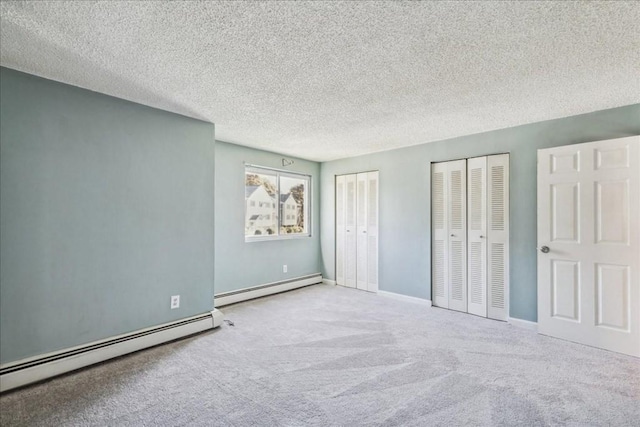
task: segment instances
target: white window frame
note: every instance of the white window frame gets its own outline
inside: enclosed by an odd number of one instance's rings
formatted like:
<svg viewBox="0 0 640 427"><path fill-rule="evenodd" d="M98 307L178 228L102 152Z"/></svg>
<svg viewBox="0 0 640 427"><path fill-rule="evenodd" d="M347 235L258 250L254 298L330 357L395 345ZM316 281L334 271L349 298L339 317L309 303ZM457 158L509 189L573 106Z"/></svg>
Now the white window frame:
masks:
<svg viewBox="0 0 640 427"><path fill-rule="evenodd" d="M243 178L245 183L244 187L246 188L246 177L248 173L254 173L260 175L266 175L275 176L276 186L276 199L277 203L276 210L276 233L270 235L266 234L258 235L247 235L245 230L245 242L300 239L312 237L312 220L311 193L312 179L311 175L302 173L288 171L245 163L244 174ZM303 233L287 234L281 234L281 228L284 217L290 210L286 209L282 209L280 182L280 177L287 177L306 181L306 185L303 210L305 229ZM245 196L244 203L244 227L246 227L247 209L247 200Z"/></svg>

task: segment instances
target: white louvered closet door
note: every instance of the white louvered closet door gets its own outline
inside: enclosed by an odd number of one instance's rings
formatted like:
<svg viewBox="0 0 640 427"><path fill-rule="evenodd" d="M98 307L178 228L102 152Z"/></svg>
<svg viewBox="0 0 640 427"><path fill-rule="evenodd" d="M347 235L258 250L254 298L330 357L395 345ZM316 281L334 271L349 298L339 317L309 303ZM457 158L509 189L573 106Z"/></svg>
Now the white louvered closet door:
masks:
<svg viewBox="0 0 640 427"><path fill-rule="evenodd" d="M378 292L378 231L379 217L378 210L379 182L379 175L377 171L354 174L336 176L336 283L343 286L352 287L372 292Z"/></svg>
<svg viewBox="0 0 640 427"><path fill-rule="evenodd" d="M466 312L476 315L505 321L508 316L509 284L509 155L505 154L432 164L432 301L435 306Z"/></svg>
<svg viewBox="0 0 640 427"><path fill-rule="evenodd" d="M487 314L489 318L500 320L507 320L508 316L509 288L509 154L488 156L487 161L488 221L487 227L488 281L487 291L488 295L488 303Z"/></svg>
<svg viewBox="0 0 640 427"><path fill-rule="evenodd" d="M367 192L368 188L367 183L367 173L359 173L356 175L357 191L357 213L356 217L357 239L357 248L356 252L357 266L357 281L356 279L357 288L363 290L368 290L368 271L367 228L367 200L368 196Z"/></svg>
<svg viewBox="0 0 640 427"><path fill-rule="evenodd" d="M367 248L367 259L368 263L367 282L367 290L371 292L378 292L378 243L379 211L378 203L379 193L379 173L375 171L367 173Z"/></svg>
<svg viewBox="0 0 640 427"><path fill-rule="evenodd" d="M448 214L448 192L447 187L448 167L448 163L434 163L432 166L432 189L431 193L432 219L432 301L433 305L444 308L449 308L449 298L448 241L448 222L447 218Z"/></svg>
<svg viewBox="0 0 640 427"><path fill-rule="evenodd" d="M356 287L357 258L356 217L356 175L345 175L345 265L345 286L350 287Z"/></svg>
<svg viewBox="0 0 640 427"><path fill-rule="evenodd" d="M467 239L466 210L467 201L466 186L466 160L448 162L448 228L449 232L448 259L449 281L449 309L467 312L467 266L466 245Z"/></svg>
<svg viewBox="0 0 640 427"><path fill-rule="evenodd" d="M345 189L346 181L345 176L336 176L336 199L335 201L336 211L336 283L345 287L345 251L346 229L345 225L346 213L345 205L346 195Z"/></svg>
<svg viewBox="0 0 640 427"><path fill-rule="evenodd" d="M467 270L468 282L468 312L477 316L487 317L487 196L486 176L487 166L487 157L478 157L467 160L468 200L468 266Z"/></svg>

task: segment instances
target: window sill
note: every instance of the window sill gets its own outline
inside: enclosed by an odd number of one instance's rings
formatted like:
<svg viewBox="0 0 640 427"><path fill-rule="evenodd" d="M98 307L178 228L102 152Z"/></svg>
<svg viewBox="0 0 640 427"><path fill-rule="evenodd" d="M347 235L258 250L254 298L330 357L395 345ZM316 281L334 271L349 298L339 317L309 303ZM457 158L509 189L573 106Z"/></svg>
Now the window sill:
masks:
<svg viewBox="0 0 640 427"><path fill-rule="evenodd" d="M305 239L313 236L310 234L298 234L294 235L289 235L267 236L245 236L245 243L262 242L267 241L271 241L290 240Z"/></svg>

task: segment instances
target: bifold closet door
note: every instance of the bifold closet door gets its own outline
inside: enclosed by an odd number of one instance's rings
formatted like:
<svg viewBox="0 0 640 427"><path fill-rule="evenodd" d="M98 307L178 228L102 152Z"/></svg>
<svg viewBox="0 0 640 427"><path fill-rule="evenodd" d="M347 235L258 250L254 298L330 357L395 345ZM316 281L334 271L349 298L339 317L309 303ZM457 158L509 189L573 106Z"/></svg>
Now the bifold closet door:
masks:
<svg viewBox="0 0 640 427"><path fill-rule="evenodd" d="M378 171L337 176L335 185L336 197L336 282L340 285L374 292L378 291Z"/></svg>
<svg viewBox="0 0 640 427"><path fill-rule="evenodd" d="M378 288L378 171L373 172L357 173L357 180L357 288L373 292L377 292Z"/></svg>
<svg viewBox="0 0 640 427"><path fill-rule="evenodd" d="M506 321L508 317L509 287L509 227L510 223L509 214L509 154L487 156L487 190L488 194L487 201L488 205L487 238L487 278L488 282L487 289L487 317Z"/></svg>
<svg viewBox="0 0 640 427"><path fill-rule="evenodd" d="M368 227L367 233L368 239L367 243L368 257L368 291L373 292L377 292L379 288L378 271L379 232L379 171L368 172L368 211L367 215Z"/></svg>
<svg viewBox="0 0 640 427"><path fill-rule="evenodd" d="M437 306L467 312L466 255L467 230L466 225L466 160L432 164L432 261L433 303Z"/></svg>
<svg viewBox="0 0 640 427"><path fill-rule="evenodd" d="M478 157L467 160L468 198L468 262L467 266L468 284L468 312L477 316L487 317L487 187L486 183L487 167L487 157Z"/></svg>
<svg viewBox="0 0 640 427"><path fill-rule="evenodd" d="M345 271L345 286L350 287L356 287L356 282L357 260L356 255L357 247L356 224L356 175L345 175L345 209L346 213L345 218Z"/></svg>
<svg viewBox="0 0 640 427"><path fill-rule="evenodd" d="M343 286L350 287L356 287L356 250L357 246L356 235L356 175L342 175L336 177L335 189L336 197L336 283Z"/></svg>
<svg viewBox="0 0 640 427"><path fill-rule="evenodd" d="M335 220L336 228L336 283L345 286L345 255L346 233L346 209L345 205L346 199L346 179L344 175L336 176L335 190L336 198L335 202L336 216Z"/></svg>
<svg viewBox="0 0 640 427"><path fill-rule="evenodd" d="M467 248L467 231L466 220L467 214L466 169L466 160L448 162L448 219L449 241L448 250L449 288L449 309L467 312L467 258L466 254Z"/></svg>
<svg viewBox="0 0 640 427"><path fill-rule="evenodd" d="M356 224L356 238L357 242L356 259L356 288L363 290L367 290L368 277L367 264L367 195L367 173L358 173L356 176L357 189Z"/></svg>
<svg viewBox="0 0 640 427"><path fill-rule="evenodd" d="M448 194L447 185L448 167L447 163L432 163L432 191L431 193L432 205L432 299L433 305L444 308L449 308L449 293L448 244Z"/></svg>
<svg viewBox="0 0 640 427"><path fill-rule="evenodd" d="M509 154L478 157L470 159L432 164L432 301L435 306L451 309L500 320L506 320L508 315L509 267Z"/></svg>

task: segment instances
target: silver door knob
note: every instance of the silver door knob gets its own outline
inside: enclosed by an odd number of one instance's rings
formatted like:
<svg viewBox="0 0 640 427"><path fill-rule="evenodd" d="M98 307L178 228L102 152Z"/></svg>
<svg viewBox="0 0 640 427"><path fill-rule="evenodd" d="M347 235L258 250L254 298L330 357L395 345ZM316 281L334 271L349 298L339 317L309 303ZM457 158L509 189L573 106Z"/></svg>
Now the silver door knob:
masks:
<svg viewBox="0 0 640 427"><path fill-rule="evenodd" d="M451 234L450 237L455 237L455 234Z"/></svg>
<svg viewBox="0 0 640 427"><path fill-rule="evenodd" d="M364 229L363 233L367 233L366 229L365 231Z"/></svg>
<svg viewBox="0 0 640 427"><path fill-rule="evenodd" d="M550 248L547 246L542 246L540 249L541 252L544 253L548 253L550 252Z"/></svg>
<svg viewBox="0 0 640 427"><path fill-rule="evenodd" d="M482 239L486 237L485 236L481 235L478 237Z"/></svg>

